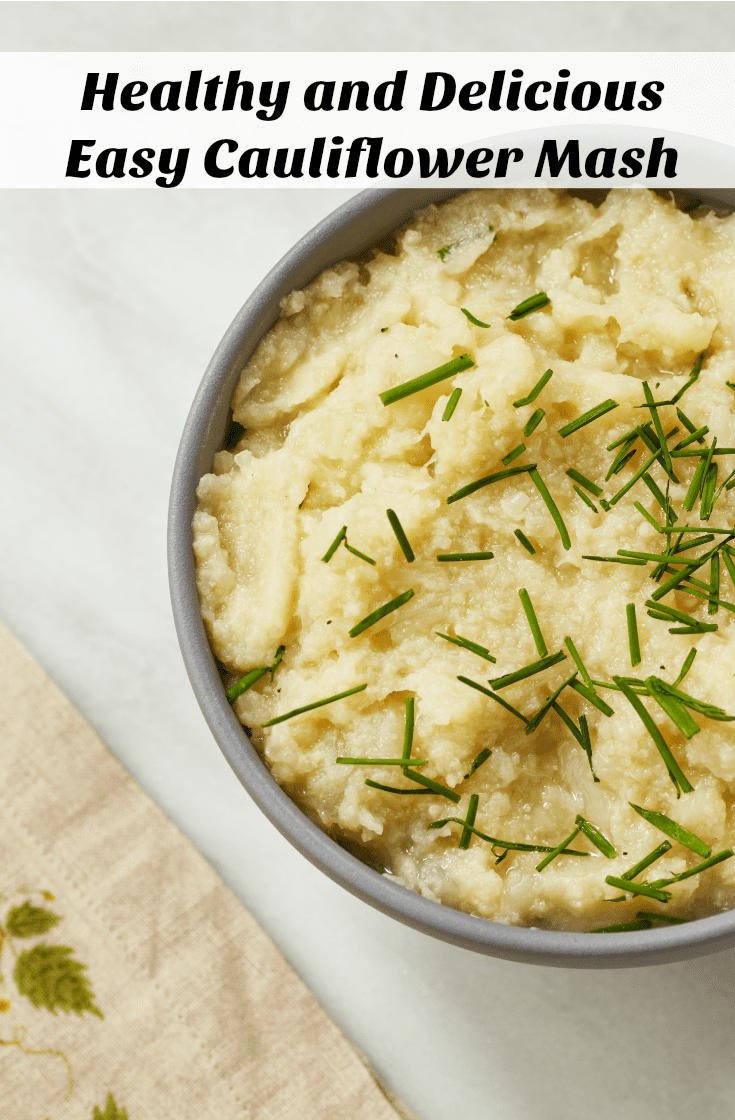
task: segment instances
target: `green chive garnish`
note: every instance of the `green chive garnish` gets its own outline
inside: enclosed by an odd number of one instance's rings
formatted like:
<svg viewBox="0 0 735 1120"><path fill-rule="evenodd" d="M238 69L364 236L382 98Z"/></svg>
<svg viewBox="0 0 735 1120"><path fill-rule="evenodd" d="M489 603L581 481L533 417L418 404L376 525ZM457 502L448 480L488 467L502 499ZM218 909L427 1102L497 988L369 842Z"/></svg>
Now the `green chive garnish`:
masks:
<svg viewBox="0 0 735 1120"><path fill-rule="evenodd" d="M669 924L680 924L687 923L689 919L661 914L660 913L645 911L638 911L636 917L640 919L648 919L652 921L657 921Z"/></svg>
<svg viewBox="0 0 735 1120"><path fill-rule="evenodd" d="M344 525L337 535L337 536L325 554L322 558L322 562L328 563L345 537L348 528Z"/></svg>
<svg viewBox="0 0 735 1120"><path fill-rule="evenodd" d="M437 250L437 254L443 263L446 256L451 250L453 247L452 243Z"/></svg>
<svg viewBox="0 0 735 1120"><path fill-rule="evenodd" d="M493 689L497 691L526 678L536 674L566 659L566 655L561 651L531 663L518 670L489 681Z"/></svg>
<svg viewBox="0 0 735 1120"><path fill-rule="evenodd" d="M731 556L727 548L724 548L722 552L723 559L732 583L735 585L735 565Z"/></svg>
<svg viewBox="0 0 735 1120"><path fill-rule="evenodd" d="M579 814L576 818L576 823L579 829L603 855L610 859L615 858L616 854L615 848L599 829Z"/></svg>
<svg viewBox="0 0 735 1120"><path fill-rule="evenodd" d="M451 643L463 648L467 649L488 661L495 663L497 659L491 655L487 649L469 640L458 635L453 637L439 632L434 632L439 636Z"/></svg>
<svg viewBox="0 0 735 1120"><path fill-rule="evenodd" d="M461 799L459 794L435 781L418 772L414 773L410 768L404 766L404 775L414 781L424 786L433 792L446 798L457 804Z"/></svg>
<svg viewBox="0 0 735 1120"><path fill-rule="evenodd" d="M621 472L623 468L627 463L636 453L637 449L632 447L637 437L633 437L633 439L625 443L615 457L605 477L605 481L609 481L610 478Z"/></svg>
<svg viewBox="0 0 735 1120"><path fill-rule="evenodd" d="M630 931L634 931L653 928L651 920L645 919L637 919L630 921L608 926L591 929L589 933L613 933Z"/></svg>
<svg viewBox="0 0 735 1120"><path fill-rule="evenodd" d="M520 466L513 467L503 470L484 477L466 486L455 492L447 498L447 504L453 503L486 486L523 473L530 473L536 470L536 464L528 464Z"/></svg>
<svg viewBox="0 0 735 1120"><path fill-rule="evenodd" d="M428 789L410 789L393 787L376 782L370 779L365 779L365 785L386 792L404 795L430 795L432 791Z"/></svg>
<svg viewBox="0 0 735 1120"><path fill-rule="evenodd" d="M508 841L495 838L483 833L473 826L468 826L465 819L456 817L451 817L432 822L428 827L432 829L442 828L450 823L456 823L463 826L469 827L472 834L477 836L489 843L493 846L493 850L497 847L509 851L539 852L550 853L556 850L547 845L539 845ZM565 848L558 854L582 857L589 857L591 853Z"/></svg>
<svg viewBox="0 0 735 1120"><path fill-rule="evenodd" d="M241 695L247 691L269 671L269 667L258 667L248 672L227 690L227 698L231 703Z"/></svg>
<svg viewBox="0 0 735 1120"><path fill-rule="evenodd" d="M581 830L580 827L575 827L574 831L559 845L555 848L547 855L541 861L536 867L536 872L541 872L547 865L567 848L570 843L574 840Z"/></svg>
<svg viewBox="0 0 735 1120"><path fill-rule="evenodd" d="M376 565L376 561L348 544L346 538L344 541L345 547L349 552L366 562L372 565Z"/></svg>
<svg viewBox="0 0 735 1120"><path fill-rule="evenodd" d="M461 682L484 694L495 701L518 718L525 724L529 722L527 718L519 711L507 702L497 695L478 683L470 679L463 676L458 676L457 679Z"/></svg>
<svg viewBox="0 0 735 1120"><path fill-rule="evenodd" d="M545 702L535 715L531 718L526 727L526 735L530 734L536 730L545 717L548 711L555 707L557 699L563 690L571 684L576 677L576 672L572 676L565 680Z"/></svg>
<svg viewBox="0 0 735 1120"><path fill-rule="evenodd" d="M396 514L392 509L388 509L386 513L391 526L405 557L409 563L414 561L415 557L406 535Z"/></svg>
<svg viewBox="0 0 735 1120"><path fill-rule="evenodd" d="M571 547L571 543L567 529L560 513L534 464L530 472L531 479L540 494L550 513L556 525L560 535L564 549L568 551Z"/></svg>
<svg viewBox="0 0 735 1120"><path fill-rule="evenodd" d="M475 561L492 559L495 555L491 552L476 552L472 553L438 554L436 559L441 562Z"/></svg>
<svg viewBox="0 0 735 1120"><path fill-rule="evenodd" d="M524 437L529 437L535 430L545 415L545 411L541 408L537 408L525 425L523 429L523 433Z"/></svg>
<svg viewBox="0 0 735 1120"><path fill-rule="evenodd" d="M618 403L612 399L609 399L599 405L589 410L576 419L565 425L559 431L559 435L564 438L604 415L608 412L618 407Z"/></svg>
<svg viewBox="0 0 735 1120"><path fill-rule="evenodd" d="M693 663L697 653L697 648L692 648L689 652L682 666L682 668L672 687L677 687L684 679L688 673Z"/></svg>
<svg viewBox="0 0 735 1120"><path fill-rule="evenodd" d="M709 857L712 849L703 841L684 827L660 812L650 810L629 802L634 811L654 827L703 858Z"/></svg>
<svg viewBox="0 0 735 1120"><path fill-rule="evenodd" d="M642 382L647 405L650 409L659 444L663 453L663 462L664 468L668 474L673 474L673 470L669 450L663 430L657 408L655 405L653 396L647 381Z"/></svg>
<svg viewBox="0 0 735 1120"><path fill-rule="evenodd" d="M541 657L545 657L548 652L528 591L524 588L521 588L518 593L530 628L533 636L537 651Z"/></svg>
<svg viewBox="0 0 735 1120"><path fill-rule="evenodd" d="M449 398L442 417L442 421L449 421L450 420L462 394L462 389L458 387L453 390L453 391Z"/></svg>
<svg viewBox="0 0 735 1120"><path fill-rule="evenodd" d="M469 368L474 365L473 359L466 353L437 368L398 386L379 394L382 403L386 406L436 384Z"/></svg>
<svg viewBox="0 0 735 1120"><path fill-rule="evenodd" d="M274 678L275 672L282 659L285 652L285 646L281 644L278 648L275 659L269 668L272 682Z"/></svg>
<svg viewBox="0 0 735 1120"><path fill-rule="evenodd" d="M689 201L681 208L683 213L689 213L698 208L702 205L701 200L696 198Z"/></svg>
<svg viewBox="0 0 735 1120"><path fill-rule="evenodd" d="M597 513L597 508L587 494L581 489L576 485L574 485L573 488L577 494L590 509Z"/></svg>
<svg viewBox="0 0 735 1120"><path fill-rule="evenodd" d="M569 686L571 688L590 702L595 707L605 715L610 718L614 713L613 709L595 693L592 684L588 687L575 679Z"/></svg>
<svg viewBox="0 0 735 1120"><path fill-rule="evenodd" d="M601 562L625 564L633 566L645 566L646 562L644 559L637 558L617 557L606 557L591 555L583 555L583 559Z"/></svg>
<svg viewBox="0 0 735 1120"><path fill-rule="evenodd" d="M601 488L593 482L587 478L574 468L570 468L566 472L571 479L592 493L595 497L599 497L603 492Z"/></svg>
<svg viewBox="0 0 735 1120"><path fill-rule="evenodd" d="M464 776L465 780L470 778L476 771L491 755L492 751L488 748L484 748L473 761L468 772ZM474 820L470 823L474 823Z"/></svg>
<svg viewBox="0 0 735 1120"><path fill-rule="evenodd" d="M615 505L635 484L647 472L654 462L658 460L662 454L662 449L660 448L648 459L642 465L628 481L607 503L608 507Z"/></svg>
<svg viewBox="0 0 735 1120"><path fill-rule="evenodd" d="M474 825L479 802L479 794L472 794L470 798L469 803L466 820L459 843L459 848L465 850L469 848L470 843L472 836L472 826Z"/></svg>
<svg viewBox="0 0 735 1120"><path fill-rule="evenodd" d="M620 877L627 881L632 881L640 874L670 850L672 846L669 841L664 841Z"/></svg>
<svg viewBox="0 0 735 1120"><path fill-rule="evenodd" d="M550 300L545 292L539 292L523 301L515 307L507 317L508 320L516 321L532 313L540 310L550 304Z"/></svg>
<svg viewBox="0 0 735 1120"><path fill-rule="evenodd" d="M593 688L591 678L582 661L570 637L566 637L564 641L583 679L589 688Z"/></svg>
<svg viewBox="0 0 735 1120"><path fill-rule="evenodd" d="M395 759L381 758L379 759L367 758L337 757L335 761L339 764L354 765L372 765L395 766L406 767L406 758ZM410 759L410 766L422 766L428 764L428 760Z"/></svg>
<svg viewBox="0 0 735 1120"><path fill-rule="evenodd" d="M404 738L402 760L405 762L410 760L413 740L414 729L415 697L407 697L405 701L405 721Z"/></svg>
<svg viewBox="0 0 735 1120"><path fill-rule="evenodd" d="M260 726L266 727L277 724L306 712L334 702L362 691L367 688L367 684L362 684L344 692L337 694L325 699L317 701L299 708L295 709L280 716L275 717Z"/></svg>
<svg viewBox="0 0 735 1120"><path fill-rule="evenodd" d="M627 626L628 632L629 648L631 664L634 667L640 663L641 659L639 640L635 609L635 603L628 603L626 607Z"/></svg>
<svg viewBox="0 0 735 1120"><path fill-rule="evenodd" d="M613 676L613 680L626 697L638 715L655 744L667 768L670 778L675 786L678 799L682 791L686 793L693 792L693 787L679 767L656 724L636 694L627 682L621 677Z"/></svg>
<svg viewBox="0 0 735 1120"><path fill-rule="evenodd" d="M686 391L696 382L701 371L704 355L704 351L699 357L693 368L688 380L679 390L671 400L670 404L677 404Z"/></svg>
<svg viewBox="0 0 735 1120"><path fill-rule="evenodd" d="M503 464L507 466L526 450L525 444L522 443L518 445L502 459Z"/></svg>
<svg viewBox="0 0 735 1120"><path fill-rule="evenodd" d="M664 880L657 881L655 887L667 886L688 878L732 857L735 853L730 849L725 849L699 864L683 872Z"/></svg>
<svg viewBox="0 0 735 1120"><path fill-rule="evenodd" d="M690 739L700 731L699 725L695 722L679 699L670 693L664 682L653 676L646 679L646 685L649 693L687 739Z"/></svg>
<svg viewBox="0 0 735 1120"><path fill-rule="evenodd" d="M579 745L583 747L588 754L591 769L592 768L591 745L585 741L585 736L581 728L577 726L571 718L558 702L554 701L551 707L559 717L565 724ZM584 721L586 717L582 716L580 722Z"/></svg>
<svg viewBox="0 0 735 1120"><path fill-rule="evenodd" d="M528 395L525 397L513 402L515 408L521 407L533 403L537 398L542 390L553 375L553 371L549 368L542 376Z"/></svg>
<svg viewBox="0 0 735 1120"><path fill-rule="evenodd" d="M531 543L525 535L520 529L514 530L514 534L524 548L532 555L537 552Z"/></svg>
<svg viewBox="0 0 735 1120"><path fill-rule="evenodd" d="M599 783L599 779L594 772L592 753L592 748L586 716L581 715L579 724L582 741L582 746L587 756L594 783ZM562 709L556 704L556 711L562 711Z"/></svg>
<svg viewBox="0 0 735 1120"><path fill-rule="evenodd" d="M461 312L466 316L469 321L480 328L489 329L490 325L482 321L477 318L470 312L465 308L460 308Z"/></svg>
<svg viewBox="0 0 735 1120"><path fill-rule="evenodd" d="M349 632L349 636L354 638L372 626L383 618L409 601L415 595L412 588L382 606L373 612L352 628Z"/></svg>
<svg viewBox="0 0 735 1120"><path fill-rule="evenodd" d="M641 884L621 878L613 876L607 876L604 882L630 893L650 897L662 902L668 902L672 893L658 889L647 884Z"/></svg>

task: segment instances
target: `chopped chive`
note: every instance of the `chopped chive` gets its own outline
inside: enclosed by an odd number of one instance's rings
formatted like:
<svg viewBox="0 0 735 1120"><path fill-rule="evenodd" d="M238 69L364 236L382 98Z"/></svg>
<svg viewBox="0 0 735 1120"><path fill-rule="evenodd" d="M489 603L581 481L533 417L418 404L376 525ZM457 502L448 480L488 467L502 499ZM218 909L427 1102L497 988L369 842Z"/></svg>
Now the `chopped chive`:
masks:
<svg viewBox="0 0 735 1120"><path fill-rule="evenodd" d="M536 464L528 464L520 466L513 467L492 474L484 477L466 486L455 492L447 498L447 504L453 503L486 486L523 473L530 473L536 470Z"/></svg>
<svg viewBox="0 0 735 1120"><path fill-rule="evenodd" d="M465 780L470 778L476 771L491 755L492 751L488 748L484 748L476 757L473 761L468 772L464 776ZM474 823L474 820L470 823Z"/></svg>
<svg viewBox="0 0 735 1120"><path fill-rule="evenodd" d="M453 247L452 243L437 250L437 254L443 263L446 256L451 250Z"/></svg>
<svg viewBox="0 0 735 1120"><path fill-rule="evenodd" d="M665 886L681 881L710 868L732 857L735 853L730 849L725 849L692 868L678 874L667 879L659 881L655 884L656 887Z"/></svg>
<svg viewBox="0 0 735 1120"><path fill-rule="evenodd" d="M384 617L409 601L415 595L412 588L377 609L352 628L349 632L349 636L354 638L365 631Z"/></svg>
<svg viewBox="0 0 735 1120"><path fill-rule="evenodd" d="M712 597L708 604L708 615L716 614L719 608L718 604L720 588L720 557L718 553L712 556L710 563L710 585Z"/></svg>
<svg viewBox="0 0 735 1120"><path fill-rule="evenodd" d="M519 711L507 702L493 692L476 682L463 676L458 676L457 679L461 682L477 690L495 701L518 718L525 724L529 722L527 718Z"/></svg>
<svg viewBox="0 0 735 1120"><path fill-rule="evenodd" d="M405 767L406 763L406 758L395 759L379 758L381 759L342 757L337 757L335 761L339 764L352 765L382 765L387 766L391 765ZM410 759L410 766L422 766L428 764L428 760Z"/></svg>
<svg viewBox="0 0 735 1120"><path fill-rule="evenodd" d="M735 613L735 605L719 599L713 600L711 592L705 594L694 587L687 586L678 588L682 593L691 595L711 602L713 601L730 612Z"/></svg>
<svg viewBox="0 0 735 1120"><path fill-rule="evenodd" d="M436 558L441 562L475 561L492 559L494 556L494 552L476 552L472 553L438 554Z"/></svg>
<svg viewBox="0 0 735 1120"><path fill-rule="evenodd" d="M414 773L409 767L404 767L404 775L414 781L424 786L436 794L442 796L455 803L460 802L460 795L452 790L418 772Z"/></svg>
<svg viewBox="0 0 735 1120"><path fill-rule="evenodd" d="M659 687L665 683L654 677L649 677L646 681L648 692L687 739L690 739L701 730L699 726L693 719L680 700L666 689Z"/></svg>
<svg viewBox="0 0 735 1120"><path fill-rule="evenodd" d="M301 707L267 721L260 726L265 727L280 723L303 713L323 706L365 690L368 684L362 684L346 691Z"/></svg>
<svg viewBox="0 0 735 1120"><path fill-rule="evenodd" d="M609 399L604 402L582 414L581 416L560 428L558 434L564 438L616 408L619 404L612 399Z"/></svg>
<svg viewBox="0 0 735 1120"><path fill-rule="evenodd" d="M627 881L632 881L640 874L665 854L671 850L672 844L668 841L664 841L651 852L644 857L636 864L622 875L621 878Z"/></svg>
<svg viewBox="0 0 735 1120"><path fill-rule="evenodd" d="M676 687L684 680L690 669L693 663L697 653L697 648L692 648L689 652L683 664L679 675L673 683L672 687Z"/></svg>
<svg viewBox="0 0 735 1120"><path fill-rule="evenodd" d="M282 659L285 652L285 645L279 646L274 660L269 669L272 683L274 678L275 672Z"/></svg>
<svg viewBox="0 0 735 1120"><path fill-rule="evenodd" d="M687 923L689 919L661 914L660 913L645 911L638 911L636 917L640 919L648 919L652 921L657 921L669 924L682 924Z"/></svg>
<svg viewBox="0 0 735 1120"><path fill-rule="evenodd" d="M396 514L392 509L388 509L386 513L392 529L404 554L409 563L414 561L415 557L402 526Z"/></svg>
<svg viewBox="0 0 735 1120"><path fill-rule="evenodd" d="M694 435L697 442L704 443L703 435L708 433L702 430L697 429L696 425L691 421L681 409L677 407L676 411L679 419L691 434Z"/></svg>
<svg viewBox="0 0 735 1120"><path fill-rule="evenodd" d="M514 530L514 534L524 548L532 555L536 554L536 550L526 536L520 529Z"/></svg>
<svg viewBox="0 0 735 1120"><path fill-rule="evenodd" d="M619 437L609 445L607 445L606 450L611 451L617 448L621 445L635 438L640 434L642 425L639 425Z"/></svg>
<svg viewBox="0 0 735 1120"><path fill-rule="evenodd" d="M675 609L665 604L651 600L647 600L645 605L650 608L655 608L655 615L671 621L676 621L688 624L705 625L699 623L689 615ZM654 613L650 609L649 614Z"/></svg>
<svg viewBox="0 0 735 1120"><path fill-rule="evenodd" d="M636 618L635 605L633 602L626 605L626 611L630 658L632 667L637 666L641 661L639 638Z"/></svg>
<svg viewBox="0 0 735 1120"><path fill-rule="evenodd" d="M377 562L365 554L356 549L348 543L346 539L344 541L345 547L349 552L366 562L374 566Z"/></svg>
<svg viewBox="0 0 735 1120"><path fill-rule="evenodd" d="M451 418L462 394L462 389L458 387L453 390L453 391L449 398L442 417L442 421L449 421Z"/></svg>
<svg viewBox="0 0 735 1120"><path fill-rule="evenodd" d="M491 655L487 649L469 640L458 635L453 637L439 632L434 632L439 636L451 643L463 648L467 649L488 661L495 663L497 659Z"/></svg>
<svg viewBox="0 0 735 1120"><path fill-rule="evenodd" d="M564 641L586 685L592 689L592 683L591 678L583 663L579 654L576 649L572 640L570 637L566 637Z"/></svg>
<svg viewBox="0 0 735 1120"><path fill-rule="evenodd" d="M666 440L658 411L655 405L653 395L647 381L642 382L647 405L650 409L659 444L663 453L663 464L664 468L669 475L673 474L673 469L671 461L669 449Z"/></svg>
<svg viewBox="0 0 735 1120"><path fill-rule="evenodd" d="M380 329L381 333L386 333L389 329L389 327L384 327Z"/></svg>
<svg viewBox="0 0 735 1120"><path fill-rule="evenodd" d="M581 830L576 826L572 833L559 845L546 855L536 867L536 872L541 872L547 865L567 848L570 843L574 840Z"/></svg>
<svg viewBox="0 0 735 1120"><path fill-rule="evenodd" d="M627 463L636 453L637 449L632 446L636 437L626 442L618 452L609 468L605 478L606 483L612 477L620 472Z"/></svg>
<svg viewBox="0 0 735 1120"><path fill-rule="evenodd" d="M528 592L525 588L521 588L518 593L530 628L532 633L538 654L542 657L546 657L548 650L545 642Z"/></svg>
<svg viewBox="0 0 735 1120"><path fill-rule="evenodd" d="M587 720L585 715L581 715L579 726L582 739L582 746L588 758L591 773L592 773L593 782L598 783L600 781L594 771L591 740L588 727ZM556 707L557 711L563 710L557 705Z"/></svg>
<svg viewBox="0 0 735 1120"><path fill-rule="evenodd" d="M472 794L469 801L466 820L459 843L459 848L465 850L469 848L470 843L472 836L472 826L474 825L479 802L479 794Z"/></svg>
<svg viewBox="0 0 735 1120"><path fill-rule="evenodd" d="M386 792L404 795L430 795L432 791L428 789L409 789L393 787L376 782L370 779L365 779L365 785Z"/></svg>
<svg viewBox="0 0 735 1120"><path fill-rule="evenodd" d="M734 720L735 716L730 716L717 706L690 696L673 685L669 685L665 681L657 680L657 687L680 700L685 706L711 719L724 722Z"/></svg>
<svg viewBox="0 0 735 1120"><path fill-rule="evenodd" d="M539 292L523 301L515 307L507 317L508 320L516 321L532 313L540 310L550 304L550 300L545 292Z"/></svg>
<svg viewBox="0 0 735 1120"><path fill-rule="evenodd" d="M525 444L522 443L518 445L502 459L503 464L507 466L526 450Z"/></svg>
<svg viewBox="0 0 735 1120"><path fill-rule="evenodd" d="M661 527L652 516L639 502L633 502L634 506L655 529L657 532L662 533L663 531Z"/></svg>
<svg viewBox="0 0 735 1120"><path fill-rule="evenodd" d="M704 352L699 355L699 357L686 383L682 386L670 401L671 404L676 404L690 387L696 382L700 374L704 356Z"/></svg>
<svg viewBox="0 0 735 1120"><path fill-rule="evenodd" d="M704 443L703 436L709 433L708 425L693 431L689 436L682 440L673 448L671 453L678 452L683 450L694 442Z"/></svg>
<svg viewBox="0 0 735 1120"><path fill-rule="evenodd" d="M660 489L654 479L647 473L642 476L642 480L664 512L667 518L674 513L666 497Z"/></svg>
<svg viewBox="0 0 735 1120"><path fill-rule="evenodd" d="M566 655L561 651L554 654L544 657L527 665L520 669L489 681L494 690L497 691L510 685L542 671L566 659Z"/></svg>
<svg viewBox="0 0 735 1120"><path fill-rule="evenodd" d="M734 390L735 390L735 384L731 382L727 381L725 383L727 387L729 387Z"/></svg>
<svg viewBox="0 0 735 1120"><path fill-rule="evenodd" d="M693 458L702 458L707 456L711 453L712 457L717 457L735 455L735 448L731 447L718 447L713 451L709 448L703 448L679 450L674 449L670 453L672 457Z"/></svg>
<svg viewBox="0 0 735 1120"><path fill-rule="evenodd" d="M405 701L405 721L404 738L402 760L405 762L410 760L413 740L414 728L415 701L414 697L407 697Z"/></svg>
<svg viewBox="0 0 735 1120"><path fill-rule="evenodd" d="M578 486L574 485L573 488L577 494L590 509L597 513L598 512L597 508L587 494L581 489Z"/></svg>
<svg viewBox="0 0 735 1120"><path fill-rule="evenodd" d="M466 370L474 365L473 359L465 353L439 367L420 376L384 392L379 394L381 400L384 406L394 403Z"/></svg>
<svg viewBox="0 0 735 1120"><path fill-rule="evenodd" d="M590 930L590 933L613 933L630 931L634 931L652 928L652 922L648 919L636 919L630 921L603 927L597 927Z"/></svg>
<svg viewBox="0 0 735 1120"><path fill-rule="evenodd" d="M490 325L482 321L477 318L470 312L465 308L460 308L461 311L466 317L470 322L477 326L485 329L489 329Z"/></svg>
<svg viewBox="0 0 735 1120"><path fill-rule="evenodd" d="M612 474L618 475L638 451L634 448L627 452L617 463L615 470L611 470L606 477L606 482Z"/></svg>
<svg viewBox="0 0 735 1120"><path fill-rule="evenodd" d="M548 712L554 707L559 696L564 689L569 686L576 677L576 670L573 675L563 682L543 704L536 714L530 719L526 727L525 733L528 735L535 731L543 720Z"/></svg>
<svg viewBox="0 0 735 1120"><path fill-rule="evenodd" d="M530 472L531 479L540 494L550 513L558 529L563 546L565 550L569 550L571 546L569 535L561 515L538 471L535 464L534 464Z"/></svg>
<svg viewBox="0 0 735 1120"><path fill-rule="evenodd" d="M583 749L587 749L583 732L574 722L568 714L557 701L554 701L551 707L559 717L565 724L577 742ZM588 756L591 763L591 748Z"/></svg>
<svg viewBox="0 0 735 1120"><path fill-rule="evenodd" d="M587 478L574 468L570 468L566 472L571 479L592 493L595 497L599 497L603 492L601 488L593 482Z"/></svg>
<svg viewBox="0 0 735 1120"><path fill-rule="evenodd" d="M703 521L708 521L712 512L717 481L718 471L718 467L716 463L711 463L705 473L704 482L702 488L702 498L700 512L700 519Z"/></svg>
<svg viewBox="0 0 735 1120"><path fill-rule="evenodd" d="M629 802L634 811L654 827L703 858L709 857L712 849L703 841L694 834L667 816L659 812L647 809Z"/></svg>
<svg viewBox="0 0 735 1120"><path fill-rule="evenodd" d="M595 707L608 717L612 716L614 712L593 690L592 685L588 688L580 682L575 680L568 686L585 698Z"/></svg>
<svg viewBox="0 0 735 1120"><path fill-rule="evenodd" d="M663 454L660 448L649 458L643 464L628 481L608 502L608 506L614 506L643 476L653 464Z"/></svg>
<svg viewBox="0 0 735 1120"><path fill-rule="evenodd" d="M524 437L529 437L535 430L545 415L545 411L538 407L524 426L523 431Z"/></svg>
<svg viewBox="0 0 735 1120"><path fill-rule="evenodd" d="M503 840L489 836L483 833L473 826L468 826L473 834L490 843L494 847L502 848L508 851L541 852L550 853L556 850L547 845L530 844ZM458 817L451 817L435 821L427 826L432 829L442 828L450 823L456 823L466 827L466 820ZM566 848L558 854L589 857L590 853Z"/></svg>
<svg viewBox="0 0 735 1120"><path fill-rule="evenodd" d="M615 848L599 829L579 814L576 818L576 823L579 829L590 841L605 857L610 859L615 858L616 854Z"/></svg>
<svg viewBox="0 0 735 1120"><path fill-rule="evenodd" d="M641 884L628 880L613 876L607 876L605 882L620 889L633 894L642 895L656 899L662 902L668 902L672 893L658 889L647 884Z"/></svg>
<svg viewBox="0 0 735 1120"><path fill-rule="evenodd" d="M695 198L687 202L681 209L683 213L689 213L700 207L702 203L700 199Z"/></svg>
<svg viewBox="0 0 735 1120"><path fill-rule="evenodd" d="M270 667L259 667L249 671L227 690L227 697L230 703L234 702L238 697L247 691L268 672Z"/></svg>
<svg viewBox="0 0 735 1120"><path fill-rule="evenodd" d="M553 371L549 368L542 376L528 395L512 403L516 408L533 403L552 376Z"/></svg>
<svg viewBox="0 0 735 1120"><path fill-rule="evenodd" d="M337 536L325 554L322 558L322 562L328 563L345 537L348 528L344 525L337 535Z"/></svg>
<svg viewBox="0 0 735 1120"><path fill-rule="evenodd" d="M583 555L583 559L602 562L625 564L635 566L643 566L647 563L645 560L641 559L622 557L606 557L591 555Z"/></svg>
<svg viewBox="0 0 735 1120"><path fill-rule="evenodd" d="M679 798L682 791L686 793L693 792L693 787L679 767L656 724L642 703L638 696L624 679L618 676L613 676L613 680L626 697L638 715L655 744L666 766Z"/></svg>
<svg viewBox="0 0 735 1120"><path fill-rule="evenodd" d="M735 585L735 565L731 556L726 547L722 552L723 559L732 583Z"/></svg>

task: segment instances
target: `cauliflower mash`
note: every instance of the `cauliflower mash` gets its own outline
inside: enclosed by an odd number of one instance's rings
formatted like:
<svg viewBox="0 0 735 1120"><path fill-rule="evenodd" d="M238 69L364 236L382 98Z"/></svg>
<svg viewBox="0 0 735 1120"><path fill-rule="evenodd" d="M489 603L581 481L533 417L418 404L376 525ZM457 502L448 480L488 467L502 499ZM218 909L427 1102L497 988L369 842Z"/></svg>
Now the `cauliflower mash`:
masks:
<svg viewBox="0 0 735 1120"><path fill-rule="evenodd" d="M612 190L598 206L560 190L477 190L423 211L396 236L395 248L339 264L284 300L280 317L244 370L232 403L233 436L200 484L193 528L202 612L235 709L280 784L335 839L429 899L496 921L561 929L643 928L718 912L735 902L735 603L735 220L641 190Z"/></svg>

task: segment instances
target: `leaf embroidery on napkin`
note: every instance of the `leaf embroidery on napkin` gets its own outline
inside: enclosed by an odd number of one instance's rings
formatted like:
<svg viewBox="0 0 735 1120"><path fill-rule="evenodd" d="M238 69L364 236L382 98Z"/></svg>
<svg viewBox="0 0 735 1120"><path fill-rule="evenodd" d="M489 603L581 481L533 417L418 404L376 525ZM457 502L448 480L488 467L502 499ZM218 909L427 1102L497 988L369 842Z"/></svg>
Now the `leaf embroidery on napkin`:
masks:
<svg viewBox="0 0 735 1120"><path fill-rule="evenodd" d="M108 1093L105 1110L103 1112L95 1105L92 1120L128 1120L128 1114L125 1108L118 1108L114 1099L112 1093Z"/></svg>

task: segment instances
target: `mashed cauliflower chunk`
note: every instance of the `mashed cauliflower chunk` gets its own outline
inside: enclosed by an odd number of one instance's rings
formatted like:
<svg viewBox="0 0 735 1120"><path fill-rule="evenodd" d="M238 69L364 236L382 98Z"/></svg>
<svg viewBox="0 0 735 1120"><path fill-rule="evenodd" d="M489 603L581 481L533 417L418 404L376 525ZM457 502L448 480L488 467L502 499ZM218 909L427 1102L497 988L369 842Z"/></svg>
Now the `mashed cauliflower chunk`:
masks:
<svg viewBox="0 0 735 1120"><path fill-rule="evenodd" d="M337 265L283 302L281 317L244 370L232 404L233 416L247 431L200 482L194 536L201 604L213 647L231 682L286 649L281 664L235 700L235 709L279 782L322 827L430 899L501 922L581 930L634 920L638 910L692 918L733 906L735 858L660 888L671 900L623 892L611 884L667 839L671 846L634 883L669 880L735 843L735 725L722 717L735 713L735 569L725 530L735 525L735 490L722 487L735 465L735 452L709 454L735 445L735 221L701 208L692 214L645 190L612 191L601 205L547 190L474 191L422 212L396 238L395 251ZM470 367L386 406L379 395L466 354ZM403 751L407 698L416 705L412 757L427 763L407 772L399 766L342 764L337 758L397 759ZM616 851L605 855L583 830L569 846L587 857L561 853L538 872L543 856L573 833L581 815ZM361 620L411 589L413 596L354 637L349 633ZM544 650L564 658L505 687L501 678L540 660ZM669 838L631 805L664 815L689 831ZM699 567L655 563L668 544L704 561ZM362 686L362 691L264 727L271 719ZM538 292L549 297L543 307L515 320L510 312ZM605 401L610 409L565 436L559 430ZM386 515L394 510L416 558L410 563ZM697 653L677 687L695 706L651 682L675 683L691 650ZM477 810L469 847L459 846L464 826L446 818L466 819ZM490 552L493 558L439 562L438 555ZM667 461L659 437L671 451L702 427L707 429ZM451 503L447 498L488 476L489 482ZM649 468L622 497L615 497L649 459ZM522 405L547 370L553 371L535 399ZM684 536L659 531L673 524L696 527ZM690 833L700 839L700 855L680 841ZM631 603L642 660L634 660ZM567 682L540 722L532 717ZM444 413L456 389L462 393L450 419ZM678 571L687 577L653 600ZM322 562L344 525L347 538ZM534 636L525 590L541 631ZM643 555L618 563L618 549ZM497 472L537 466L494 480ZM479 754L491 754L466 778ZM607 478L617 455L623 466Z"/></svg>

